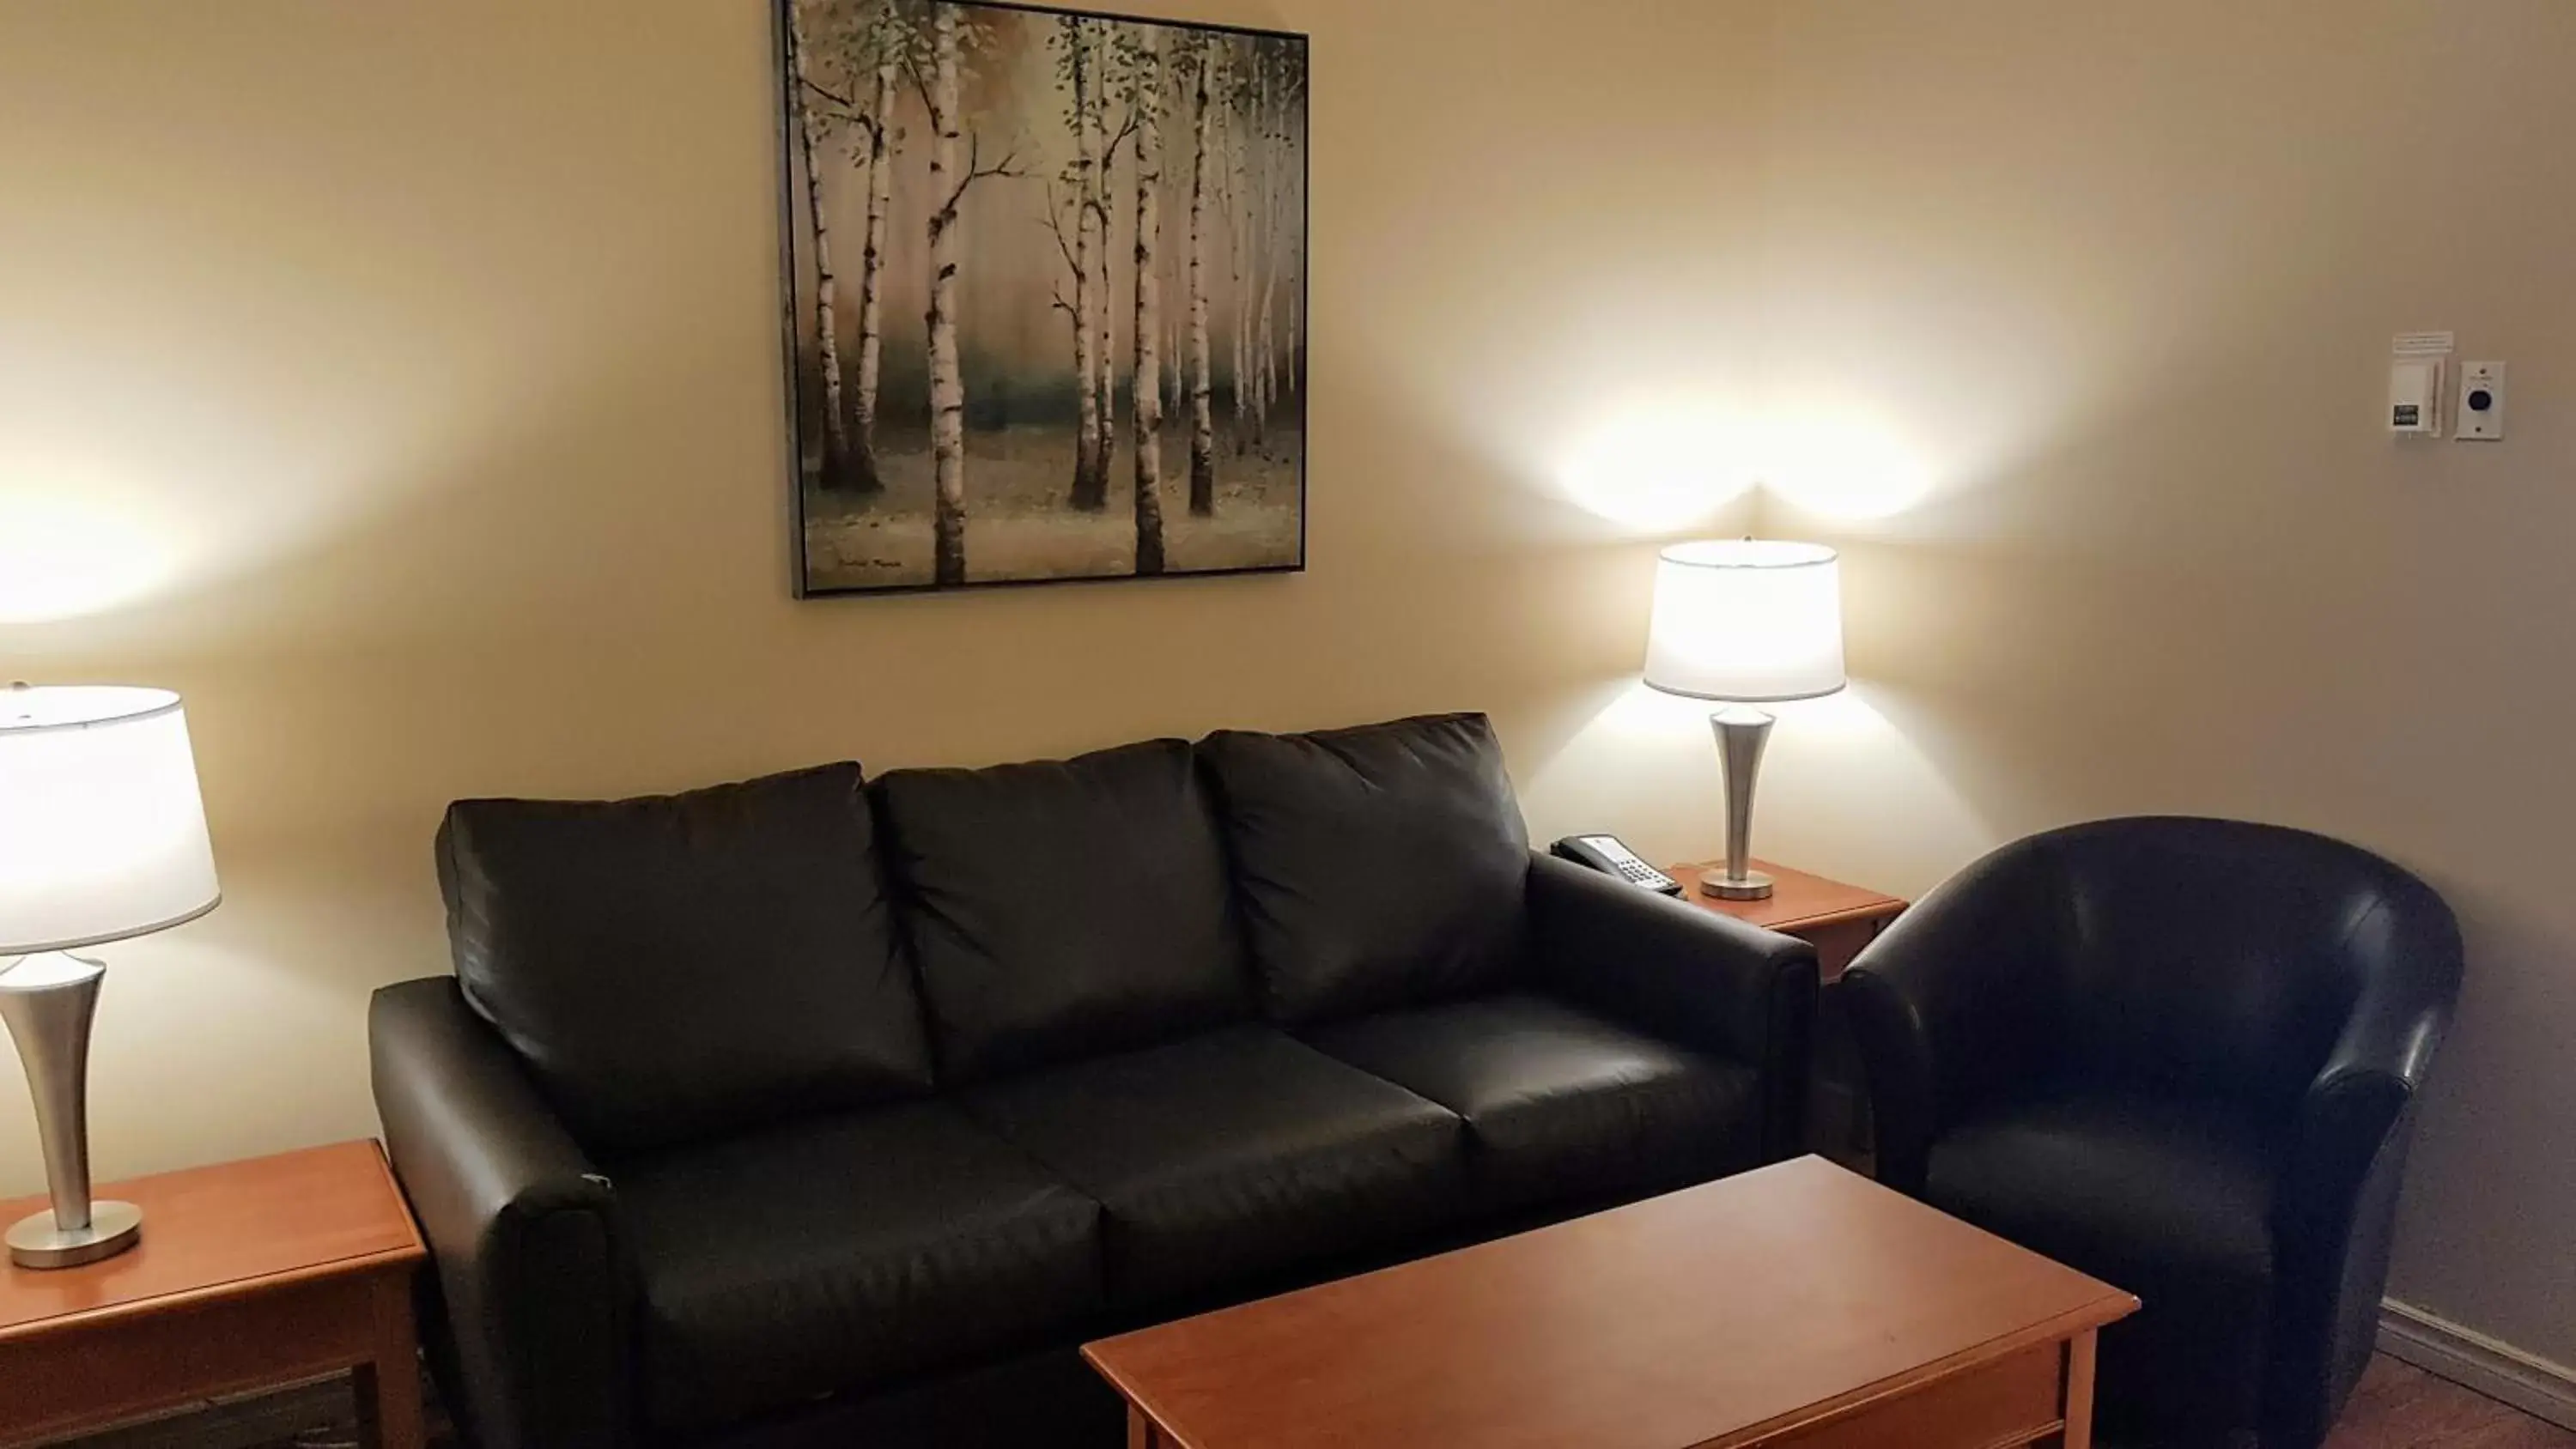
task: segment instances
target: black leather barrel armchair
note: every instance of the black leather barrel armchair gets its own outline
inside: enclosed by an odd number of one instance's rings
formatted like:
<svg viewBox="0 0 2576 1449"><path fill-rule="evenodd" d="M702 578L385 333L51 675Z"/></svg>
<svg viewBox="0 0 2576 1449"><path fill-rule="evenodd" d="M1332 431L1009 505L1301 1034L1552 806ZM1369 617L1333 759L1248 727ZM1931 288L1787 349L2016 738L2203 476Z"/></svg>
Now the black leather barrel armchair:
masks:
<svg viewBox="0 0 2576 1449"><path fill-rule="evenodd" d="M1842 979L1870 1082L1882 1180L1925 1201L2140 1295L2144 1309L2101 1340L2100 1414L2105 1433L2124 1444L2315 1449L2330 1428L2371 1353L2414 1100L2459 991L2463 951L2451 911L2424 882L2362 849L2294 829L2206 819L2136 817L2075 826L2007 845L1942 886L1871 945Z"/></svg>
<svg viewBox="0 0 2576 1449"><path fill-rule="evenodd" d="M1461 714L1292 737L1233 732L985 770L901 770L867 782L849 763L668 797L614 802L468 801L451 808L437 846L457 973L385 988L371 1010L374 1085L387 1146L434 1254L426 1338L433 1366L470 1438L487 1449L1122 1442L1117 1403L1074 1355L1084 1338L1665 1191L1795 1153L1817 975L1813 950L1530 851L1488 722Z"/></svg>

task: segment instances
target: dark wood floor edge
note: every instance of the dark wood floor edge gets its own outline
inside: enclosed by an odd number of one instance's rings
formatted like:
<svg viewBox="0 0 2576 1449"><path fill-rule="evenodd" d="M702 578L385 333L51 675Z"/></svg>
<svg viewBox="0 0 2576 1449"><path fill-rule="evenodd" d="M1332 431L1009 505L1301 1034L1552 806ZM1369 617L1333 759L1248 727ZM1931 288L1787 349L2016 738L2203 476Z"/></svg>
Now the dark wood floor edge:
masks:
<svg viewBox="0 0 2576 1449"><path fill-rule="evenodd" d="M2376 1346L2387 1355L2566 1429L2576 1430L2576 1370L2544 1360L2393 1297L2383 1300Z"/></svg>

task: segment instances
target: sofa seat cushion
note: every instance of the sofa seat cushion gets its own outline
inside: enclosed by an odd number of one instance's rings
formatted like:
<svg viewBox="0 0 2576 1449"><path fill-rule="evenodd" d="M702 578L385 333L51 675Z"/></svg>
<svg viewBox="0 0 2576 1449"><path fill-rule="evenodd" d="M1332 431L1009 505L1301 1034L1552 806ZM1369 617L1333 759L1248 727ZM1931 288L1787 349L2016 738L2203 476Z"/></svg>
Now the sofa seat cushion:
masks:
<svg viewBox="0 0 2576 1449"><path fill-rule="evenodd" d="M464 800L450 806L436 840L436 857L459 983L468 1003L501 1032L580 1143L596 1153L640 1152L801 1114L848 1110L927 1092L933 1066L911 968L899 953L859 766L843 763L673 795L610 801Z"/></svg>
<svg viewBox="0 0 2576 1449"><path fill-rule="evenodd" d="M1053 1069L976 1088L964 1098L970 1112L1102 1204L1109 1293L1121 1306L1162 1305L1271 1281L1338 1258L1400 1244L1450 1219L1458 1209L1462 1168L1461 1122L1449 1111L1263 1026L1246 1024L1155 1048Z"/></svg>
<svg viewBox="0 0 2576 1449"><path fill-rule="evenodd" d="M1471 1195L1479 1212L1618 1201L1684 1186L1760 1164L1761 1106L1757 1073L1618 1026L1547 997L1516 993L1371 1016L1318 1029L1307 1040L1327 1053L1456 1112L1467 1123Z"/></svg>
<svg viewBox="0 0 2576 1449"><path fill-rule="evenodd" d="M1234 920L1222 844L1188 744L1162 739L1098 752L1074 759L972 769L906 769L881 776L873 786L928 1004L944 1082L979 1078L1169 1041L1253 1014L1250 975Z"/></svg>
<svg viewBox="0 0 2576 1449"><path fill-rule="evenodd" d="M1519 972L1526 935L1524 885L1528 870L1527 835L1491 724L1482 714L1455 714L1299 735L1218 732L1197 747L1220 799L1237 895L1267 1018L1293 1026L1498 990Z"/></svg>
<svg viewBox="0 0 2576 1449"><path fill-rule="evenodd" d="M2278 1156L2249 1122L2226 1108L2166 1100L2109 1096L2068 1096L1976 1115L1937 1139L1930 1154L1925 1196L1930 1204L2139 1296L2142 1311L2103 1333L2100 1353L2100 1408L2106 1424L2135 1429L2211 1434L2256 1425L2274 1276L2271 1161ZM2201 1421L2177 1423L2174 1406L2193 1406Z"/></svg>
<svg viewBox="0 0 2576 1449"><path fill-rule="evenodd" d="M614 1193L641 1274L640 1341L648 1416L661 1434L679 1434L849 1390L1042 1345L1078 1327L1101 1304L1097 1205L944 1102L927 1101L803 1123L616 1166Z"/></svg>

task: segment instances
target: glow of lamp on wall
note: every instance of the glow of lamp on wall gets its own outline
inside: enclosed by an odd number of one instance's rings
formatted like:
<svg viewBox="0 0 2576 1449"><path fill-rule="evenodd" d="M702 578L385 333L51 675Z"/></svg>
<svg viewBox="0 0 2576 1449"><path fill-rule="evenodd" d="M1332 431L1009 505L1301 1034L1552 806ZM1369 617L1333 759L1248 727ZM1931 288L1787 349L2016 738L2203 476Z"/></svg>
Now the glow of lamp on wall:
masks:
<svg viewBox="0 0 2576 1449"><path fill-rule="evenodd" d="M119 514L66 488L48 491L0 483L0 624L44 623L94 614L148 594L165 580L170 563L158 540Z"/></svg>
<svg viewBox="0 0 2576 1449"><path fill-rule="evenodd" d="M1751 489L1753 469L1739 461L1751 451L1741 445L1741 430L1731 415L1710 407L1677 406L1629 409L1589 432L1562 469L1566 493L1576 504L1597 517L1641 533L1666 533L1706 524L1714 512Z"/></svg>

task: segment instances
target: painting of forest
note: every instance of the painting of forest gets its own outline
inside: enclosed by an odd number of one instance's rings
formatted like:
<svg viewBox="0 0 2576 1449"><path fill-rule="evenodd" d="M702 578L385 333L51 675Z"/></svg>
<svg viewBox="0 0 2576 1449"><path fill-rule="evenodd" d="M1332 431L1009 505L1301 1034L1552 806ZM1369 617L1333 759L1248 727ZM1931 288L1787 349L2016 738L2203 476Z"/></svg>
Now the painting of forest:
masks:
<svg viewBox="0 0 2576 1449"><path fill-rule="evenodd" d="M1304 567L1307 43L1301 36L942 0L778 0L782 66L786 296L800 593L815 594Z"/></svg>

